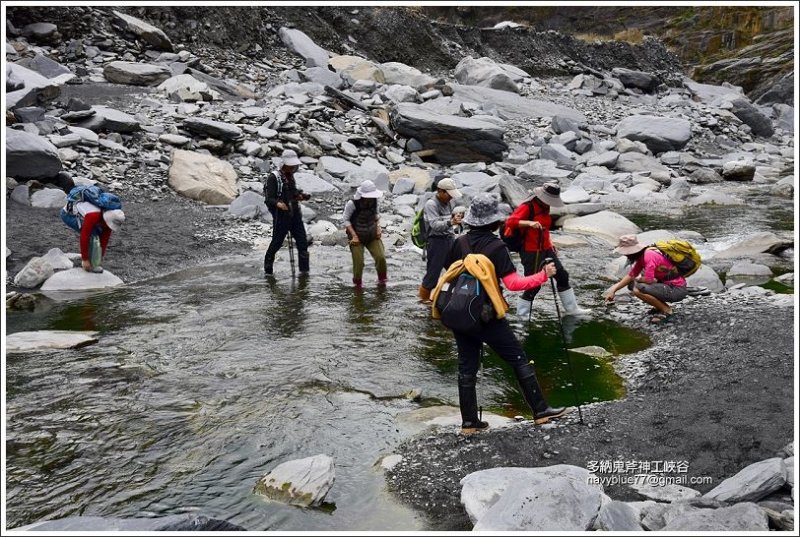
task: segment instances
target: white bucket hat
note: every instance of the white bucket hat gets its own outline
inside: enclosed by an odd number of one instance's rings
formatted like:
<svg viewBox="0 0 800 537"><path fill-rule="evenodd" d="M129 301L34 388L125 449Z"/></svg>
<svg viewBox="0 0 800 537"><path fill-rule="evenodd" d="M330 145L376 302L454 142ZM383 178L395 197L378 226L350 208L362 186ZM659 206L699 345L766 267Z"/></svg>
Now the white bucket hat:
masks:
<svg viewBox="0 0 800 537"><path fill-rule="evenodd" d="M377 189L373 181L369 180L364 180L361 184L357 189L354 195L354 199L358 200L362 198L379 198L383 195L382 191Z"/></svg>
<svg viewBox="0 0 800 537"><path fill-rule="evenodd" d="M103 217L106 224L112 231L118 231L125 220L125 215L123 211L119 209L109 210L103 213Z"/></svg>
<svg viewBox="0 0 800 537"><path fill-rule="evenodd" d="M539 187L534 188L534 196L549 206L554 207L563 207L564 204L560 197L560 186L556 183L552 182L548 182Z"/></svg>
<svg viewBox="0 0 800 537"><path fill-rule="evenodd" d="M301 162L298 157L295 151L286 149L288 150L284 150L281 156L282 166L300 166Z"/></svg>

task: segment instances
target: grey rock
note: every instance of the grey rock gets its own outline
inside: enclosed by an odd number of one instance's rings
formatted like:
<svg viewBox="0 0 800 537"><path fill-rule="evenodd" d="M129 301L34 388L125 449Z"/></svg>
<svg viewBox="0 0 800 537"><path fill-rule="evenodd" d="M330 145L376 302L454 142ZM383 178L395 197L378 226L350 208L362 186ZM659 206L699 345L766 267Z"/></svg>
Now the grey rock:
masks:
<svg viewBox="0 0 800 537"><path fill-rule="evenodd" d="M14 109L20 107L41 105L55 99L60 93L60 86L74 76L72 75L64 75L51 79L21 65L10 63L6 65L6 77L7 84L6 105L7 109Z"/></svg>
<svg viewBox="0 0 800 537"><path fill-rule="evenodd" d="M741 98L730 100L732 107L731 112L738 117L741 121L749 126L754 134L760 136L769 137L773 135L774 131L771 120L762 113L746 99Z"/></svg>
<svg viewBox="0 0 800 537"><path fill-rule="evenodd" d="M320 506L335 481L334 459L323 454L285 462L276 467L257 482L254 491L269 498L289 504L304 507Z"/></svg>
<svg viewBox="0 0 800 537"><path fill-rule="evenodd" d="M734 258L743 258L752 256L756 256L763 253L769 253L776 254L792 246L793 242L782 239L771 232L759 232L743 237L742 239L725 250L713 254L715 259Z"/></svg>
<svg viewBox="0 0 800 537"><path fill-rule="evenodd" d="M21 31L22 35L38 41L49 42L53 40L57 35L57 25L50 23L38 22L29 24L23 27Z"/></svg>
<svg viewBox="0 0 800 537"><path fill-rule="evenodd" d="M23 123L33 123L44 119L45 112L44 108L30 106L32 107L24 107L16 108L13 113L18 122Z"/></svg>
<svg viewBox="0 0 800 537"><path fill-rule="evenodd" d="M392 111L391 117L394 128L401 135L416 138L427 149L433 150L437 161L444 164L465 162L502 160L504 151L509 148L503 140L504 129L491 123L465 118L434 113L426 110L418 105L410 103L400 103Z"/></svg>
<svg viewBox="0 0 800 537"><path fill-rule="evenodd" d="M198 80L190 74L182 74L165 79L158 85L157 89L166 93L172 100L188 102L199 101L211 101L221 99L220 93L214 90L206 83Z"/></svg>
<svg viewBox="0 0 800 537"><path fill-rule="evenodd" d="M22 184L14 187L11 192L10 199L15 202L22 205L26 206L30 206L30 187L26 184Z"/></svg>
<svg viewBox="0 0 800 537"><path fill-rule="evenodd" d="M7 352L12 353L32 352L56 349L71 349L83 347L97 342L97 332L91 331L42 330L42 331L19 332L7 335L6 342ZM36 525L32 525L25 528L32 529Z"/></svg>
<svg viewBox="0 0 800 537"><path fill-rule="evenodd" d="M551 128L556 134L560 134L571 131L577 133L582 129L588 128L586 122L582 122L571 117L567 117L559 115L554 115L551 121Z"/></svg>
<svg viewBox="0 0 800 537"><path fill-rule="evenodd" d="M480 104L483 110L502 119L517 119L546 117L551 118L557 115L568 118L572 118L581 123L586 122L586 117L580 111L564 106L545 101L531 99L506 91L478 86L454 85L449 86L453 92L453 98L463 102L472 102Z"/></svg>
<svg viewBox="0 0 800 537"><path fill-rule="evenodd" d="M316 67L327 68L330 55L327 51L319 46L308 36L300 30L282 27L279 31L279 35L284 44L292 51L305 59L307 67Z"/></svg>
<svg viewBox="0 0 800 537"><path fill-rule="evenodd" d="M56 188L44 188L33 193L30 198L31 207L42 208L60 208L64 206L66 202L66 194L63 190Z"/></svg>
<svg viewBox="0 0 800 537"><path fill-rule="evenodd" d="M538 184L551 180L557 180L563 178L569 177L571 173L569 170L565 170L558 168L556 162L549 160L533 160L522 166L517 169L516 175L521 178L530 180Z"/></svg>
<svg viewBox="0 0 800 537"><path fill-rule="evenodd" d="M596 520L594 524L595 529L603 531L643 531L639 518L638 512L626 503L617 501L612 501L601 506Z"/></svg>
<svg viewBox="0 0 800 537"><path fill-rule="evenodd" d="M54 270L61 270L70 269L74 267L73 261L58 248L53 248L46 253L42 258L53 267Z"/></svg>
<svg viewBox="0 0 800 537"><path fill-rule="evenodd" d="M157 50L172 51L173 46L170 40L163 31L135 17L123 13L119 11L112 11L118 22L122 24L124 28L136 35L151 46Z"/></svg>
<svg viewBox="0 0 800 537"><path fill-rule="evenodd" d="M571 169L575 167L576 163L573 153L563 145L556 143L550 143L544 145L541 149L539 158L554 161L560 167Z"/></svg>
<svg viewBox="0 0 800 537"><path fill-rule="evenodd" d="M115 109L104 106L97 105L92 108L96 113L86 120L78 124L78 127L90 130L95 132L106 131L122 133L129 133L141 130L141 125L133 116Z"/></svg>
<svg viewBox="0 0 800 537"><path fill-rule="evenodd" d="M468 55L460 61L456 66L454 72L454 76L457 81L464 85L471 85L487 87L510 92L519 93L519 88L510 75L499 65L491 59L484 57L475 59Z"/></svg>
<svg viewBox="0 0 800 537"><path fill-rule="evenodd" d="M718 183L723 181L723 177L714 170L709 168L698 168L689 175L689 179L694 183L701 184Z"/></svg>
<svg viewBox="0 0 800 537"><path fill-rule="evenodd" d="M244 192L231 202L229 207L227 213L234 217L242 219L254 219L263 218L271 222L271 216L265 203L263 195L248 190Z"/></svg>
<svg viewBox="0 0 800 537"><path fill-rule="evenodd" d="M768 520L766 512L755 504L746 502L727 507L716 509L699 509L687 512L674 518L663 527L664 532L675 531L764 531L768 530Z"/></svg>
<svg viewBox="0 0 800 537"><path fill-rule="evenodd" d="M691 138L691 124L687 119L671 118L643 115L635 115L624 119L617 125L617 137L644 142L653 154L682 149Z"/></svg>
<svg viewBox="0 0 800 537"><path fill-rule="evenodd" d="M739 161L729 161L724 164L722 170L722 176L725 180L734 181L751 181L754 179L756 171L756 167L752 162L745 160Z"/></svg>
<svg viewBox="0 0 800 537"><path fill-rule="evenodd" d="M54 270L47 260L42 257L35 257L30 260L20 272L16 274L13 281L16 286L27 288L35 288L44 282L53 275Z"/></svg>
<svg viewBox="0 0 800 537"><path fill-rule="evenodd" d="M6 128L6 146L5 155L7 175L19 179L51 178L57 174L63 167L56 147L44 138L19 130Z"/></svg>
<svg viewBox="0 0 800 537"><path fill-rule="evenodd" d="M308 82L312 82L324 86L330 86L336 89L340 89L344 84L344 82L340 75L324 67L311 67L299 72L299 75Z"/></svg>
<svg viewBox="0 0 800 537"><path fill-rule="evenodd" d="M223 122L202 118L192 117L184 120L182 124L183 128L191 132L198 134L205 135L224 141L235 141L243 136L242 130L235 125Z"/></svg>
<svg viewBox="0 0 800 537"><path fill-rule="evenodd" d="M704 498L730 502L745 502L756 501L781 488L786 481L783 459L776 457L750 465L731 477L725 480L713 489L705 494Z"/></svg>
<svg viewBox="0 0 800 537"><path fill-rule="evenodd" d="M645 92L650 93L654 92L660 84L660 80L654 75L648 73L622 68L613 68L611 72L612 76L618 78L625 88L638 88Z"/></svg>

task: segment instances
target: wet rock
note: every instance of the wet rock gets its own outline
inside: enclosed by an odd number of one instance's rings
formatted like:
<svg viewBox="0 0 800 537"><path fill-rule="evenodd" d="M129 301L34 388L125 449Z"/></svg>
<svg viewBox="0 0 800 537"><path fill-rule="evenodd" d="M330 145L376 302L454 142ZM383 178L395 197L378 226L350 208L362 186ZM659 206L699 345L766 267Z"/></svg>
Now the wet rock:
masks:
<svg viewBox="0 0 800 537"><path fill-rule="evenodd" d="M222 141L235 141L239 139L243 136L242 130L235 125L219 121L196 117L191 117L184 120L182 124L183 128L191 132L198 134L207 135Z"/></svg>
<svg viewBox="0 0 800 537"><path fill-rule="evenodd" d="M62 164L55 146L44 138L37 135L14 129L6 128L6 148L5 153L6 175L20 179L49 178L55 176L62 168Z"/></svg>
<svg viewBox="0 0 800 537"><path fill-rule="evenodd" d="M37 300L34 294L12 292L7 294L6 299L6 308L10 310L29 311L33 311L35 308Z"/></svg>
<svg viewBox="0 0 800 537"><path fill-rule="evenodd" d="M119 11L112 11L118 22L124 28L137 36L157 50L173 51L173 46L170 40L163 31L133 16L125 14Z"/></svg>
<svg viewBox="0 0 800 537"><path fill-rule="evenodd" d="M8 353L17 352L22 352L39 351L51 349L70 349L83 347L98 342L97 336L98 332L87 331L42 330L44 331L22 332L7 335L6 340L6 348Z"/></svg>
<svg viewBox="0 0 800 537"><path fill-rule="evenodd" d="M786 482L783 459L776 457L750 465L731 477L725 480L702 497L706 498L729 502L747 502L756 501L781 488Z"/></svg>
<svg viewBox="0 0 800 537"><path fill-rule="evenodd" d="M181 195L212 205L230 204L237 195L237 174L233 167L230 163L218 159L210 155L176 149L173 153L168 173L169 174L168 185Z"/></svg>
<svg viewBox="0 0 800 537"><path fill-rule="evenodd" d="M335 480L334 459L328 456L321 454L315 456L286 462L279 465L259 480L255 486L254 492L274 500L303 507L315 507L321 505Z"/></svg>
<svg viewBox="0 0 800 537"><path fill-rule="evenodd" d="M586 346L574 348L570 348L569 351L575 353L582 354L588 356L600 358L606 358L614 355L602 347L593 345L591 346Z"/></svg>
<svg viewBox="0 0 800 537"><path fill-rule="evenodd" d="M49 277L41 286L41 291L68 291L81 290L102 289L122 285L124 282L112 273L105 269L102 273L93 273L87 272L81 268L75 268L67 270L59 271Z"/></svg>
<svg viewBox="0 0 800 537"><path fill-rule="evenodd" d="M662 528L666 532L673 531L768 531L767 514L754 503L739 503L730 507L725 507L717 509L698 509L675 517Z"/></svg>

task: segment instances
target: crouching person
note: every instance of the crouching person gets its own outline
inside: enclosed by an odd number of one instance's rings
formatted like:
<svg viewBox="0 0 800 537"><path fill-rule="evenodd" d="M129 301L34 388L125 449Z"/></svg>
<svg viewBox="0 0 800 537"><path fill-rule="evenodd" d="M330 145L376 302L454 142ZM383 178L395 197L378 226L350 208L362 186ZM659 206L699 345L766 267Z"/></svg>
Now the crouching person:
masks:
<svg viewBox="0 0 800 537"><path fill-rule="evenodd" d="M464 222L469 228L468 232L455 241L448 254L445 265L452 267L454 262L465 260L470 253L486 255L492 267L486 267L489 276L484 283L486 294L494 296L492 302L496 305L499 299L504 307L501 315L494 314L484 322L467 331L452 329L458 349L458 389L463 433L471 433L488 427L488 423L479 420L476 391L476 377L479 369L482 346L486 344L513 367L523 396L532 411L535 423L540 424L564 415L567 408L553 408L549 406L539 385L533 361L529 359L513 332L504 314L508 307L501 295L500 282L510 291L524 291L539 287L557 272L555 265L550 263L537 273L527 276L520 276L503 241L495 233L506 216L499 208L499 200L494 194L482 193L475 197L464 218ZM446 273L437 287L434 298L434 308L444 280L449 277Z"/></svg>
<svg viewBox="0 0 800 537"><path fill-rule="evenodd" d="M125 220L125 215L121 208L121 202L117 196L103 191L95 186L79 186L73 188L68 194L66 206L60 210L60 216L65 223L79 234L80 251L83 269L88 272L99 273L104 272L101 264L105 257L108 244L112 233L120 229Z"/></svg>

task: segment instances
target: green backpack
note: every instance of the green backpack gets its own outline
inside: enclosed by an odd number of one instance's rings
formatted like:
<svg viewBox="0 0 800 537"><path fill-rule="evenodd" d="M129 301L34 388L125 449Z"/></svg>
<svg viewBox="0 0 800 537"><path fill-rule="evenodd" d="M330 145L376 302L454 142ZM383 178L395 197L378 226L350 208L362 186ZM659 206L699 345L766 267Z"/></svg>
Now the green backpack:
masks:
<svg viewBox="0 0 800 537"><path fill-rule="evenodd" d="M687 277L693 274L700 268L702 261L700 255L690 243L684 240L676 239L671 240L657 241L652 245L656 248L674 264L676 272L683 277Z"/></svg>
<svg viewBox="0 0 800 537"><path fill-rule="evenodd" d="M426 245L428 232L424 217L424 209L420 209L416 214L413 221L411 229L411 240L414 245L424 250Z"/></svg>

